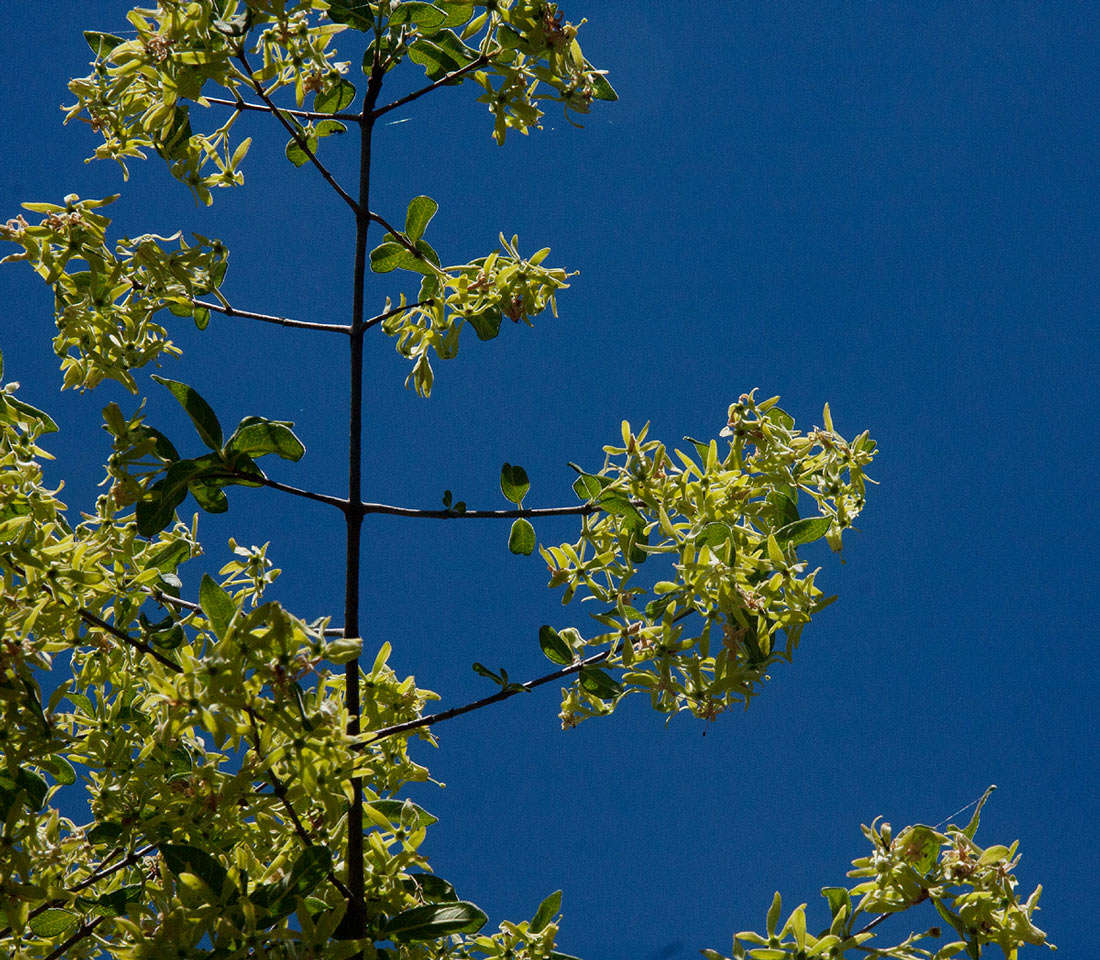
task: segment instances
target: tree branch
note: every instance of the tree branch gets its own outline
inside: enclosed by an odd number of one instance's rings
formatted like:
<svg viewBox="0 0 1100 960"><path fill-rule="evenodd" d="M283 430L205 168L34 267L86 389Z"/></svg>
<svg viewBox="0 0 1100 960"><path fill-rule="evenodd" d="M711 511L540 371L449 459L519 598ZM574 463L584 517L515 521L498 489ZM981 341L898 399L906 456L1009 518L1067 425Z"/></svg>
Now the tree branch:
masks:
<svg viewBox="0 0 1100 960"><path fill-rule="evenodd" d="M85 623L107 632L116 638L145 654L150 656L167 668L176 673L183 673L183 669L177 664L143 641L132 636L101 619L90 611L82 607L78 612Z"/></svg>
<svg viewBox="0 0 1100 960"><path fill-rule="evenodd" d="M203 612L199 604L169 595L159 588L155 588L149 592L155 600L165 606L172 606L192 612ZM342 628L330 627L323 631L324 636L339 637L345 636Z"/></svg>
<svg viewBox="0 0 1100 960"><path fill-rule="evenodd" d="M91 934L98 925L107 918L104 914L91 920L84 922L69 938L53 951L46 956L45 960L58 960L66 954L69 949Z"/></svg>
<svg viewBox="0 0 1100 960"><path fill-rule="evenodd" d="M387 113L404 105L414 101L442 86L446 85L483 66L487 65L490 61L490 57L484 53L467 65L450 72L433 83L396 100L384 106L371 111L370 117L375 120Z"/></svg>
<svg viewBox="0 0 1100 960"><path fill-rule="evenodd" d="M541 685L555 681L578 672L585 667L593 665L607 659L611 651L601 652L545 675L502 690L496 694L468 704L383 728L375 732L356 748L361 749L389 736L432 725L507 699L521 692L527 692Z"/></svg>
<svg viewBox="0 0 1100 960"><path fill-rule="evenodd" d="M537 508L517 508L494 510L469 510L458 512L452 509L423 509L403 507L387 504L362 502L358 507L363 514L381 514L426 519L505 519L571 515L588 515L601 509L598 504L588 503L572 506Z"/></svg>
<svg viewBox="0 0 1100 960"><path fill-rule="evenodd" d="M241 317L261 321L286 327L335 332L346 334L350 333L350 328L344 325L302 321L237 309L227 304L213 303L191 297L191 303L197 307L202 307L232 317Z"/></svg>
<svg viewBox="0 0 1100 960"><path fill-rule="evenodd" d="M287 119L283 112L275 106L261 84L253 79L252 71L242 45L237 52L237 58L246 70L245 78L257 94L265 103L329 184L355 213L358 218L360 214L359 205L343 188L328 169L320 162L302 135Z"/></svg>
<svg viewBox="0 0 1100 960"><path fill-rule="evenodd" d="M266 478L256 481L267 487L286 493L337 507L342 510L346 510L348 506L348 501L342 498L298 488ZM250 476L245 479L254 479Z"/></svg>
<svg viewBox="0 0 1100 960"><path fill-rule="evenodd" d="M429 305L435 303L435 298L428 298L428 299L408 304L388 310L363 322L362 327L365 330L384 321L389 318L405 311Z"/></svg>
<svg viewBox="0 0 1100 960"><path fill-rule="evenodd" d="M276 111L311 120L317 120L334 119L344 121L360 123L363 119L359 113L328 113L298 109L275 107L265 104L259 104L249 103L243 100L234 100L204 95L200 98L210 103L233 107L239 110L272 113Z"/></svg>

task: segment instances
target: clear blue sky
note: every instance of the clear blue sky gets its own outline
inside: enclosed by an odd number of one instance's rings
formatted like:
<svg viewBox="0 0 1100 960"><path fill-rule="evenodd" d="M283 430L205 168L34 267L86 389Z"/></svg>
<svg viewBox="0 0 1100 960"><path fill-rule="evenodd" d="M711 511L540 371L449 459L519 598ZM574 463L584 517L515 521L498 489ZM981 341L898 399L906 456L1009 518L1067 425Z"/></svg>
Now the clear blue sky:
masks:
<svg viewBox="0 0 1100 960"><path fill-rule="evenodd" d="M450 89L393 114L377 135L375 206L397 220L411 196L427 192L442 203L430 236L446 262L484 254L501 230L581 273L550 316L440 364L430 402L402 390L405 365L378 330L367 346L366 499L435 507L445 487L474 506L505 506L496 483L502 461L524 464L533 481L528 506L571 503L569 460L597 466L625 417L669 441L716 434L737 394L757 385L809 428L828 400L841 432L870 429L881 447L870 501L840 565L822 551L823 584L842 598L804 634L801 652L748 711L705 726L685 716L666 725L640 701L564 735L558 728L556 692L547 690L439 727L440 751L421 753L445 788L418 790L417 799L441 818L427 849L438 871L497 919L529 917L546 892L565 889L562 949L590 960L681 960L707 945L726 952L733 931L759 926L775 888L792 906L843 880L850 858L864 853L860 821L938 822L997 782L978 840L1022 843L1021 886L1045 885L1039 921L1068 959L1086 956L1097 889L1091 835L1097 816L1095 603L1098 135L1096 24L1080 3L832 2L655 4L568 2L590 60L607 69L621 97L576 131L551 109L544 133L496 147L472 86ZM0 15L0 114L8 146L0 174L3 219L23 200L124 193L112 210L120 233L195 231L222 237L233 253L225 291L245 309L343 322L349 288L351 218L308 168L291 169L261 118L242 118L256 138L244 187L199 210L156 160L135 164L129 185L111 164L82 165L94 142L86 128L59 124L67 77L87 72L81 29L122 29L127 3L92 0L76 4L6 3ZM469 667L477 659L525 678L545 671L536 628L581 621L546 588L542 561L509 556L506 525L373 519L366 528L365 618L368 648L392 641L395 664L455 705L492 691ZM228 422L250 413L295 420L310 452L300 465L272 468L278 480L339 492L346 375L342 342L215 317L204 335L177 323L185 356L163 372L196 385ZM98 409L124 392L107 385L92 396L58 395L49 292L18 264L0 271L5 374L64 428L50 443L71 507L90 504L106 451ZM342 529L337 513L265 492L236 491L229 515L199 521L216 568L226 539L271 543L287 605L308 617L341 610ZM180 423L166 394L150 403L152 423ZM543 543L572 537L571 520L539 524ZM390 277L370 281L372 307L398 289ZM326 156L347 172L352 151L334 145Z"/></svg>

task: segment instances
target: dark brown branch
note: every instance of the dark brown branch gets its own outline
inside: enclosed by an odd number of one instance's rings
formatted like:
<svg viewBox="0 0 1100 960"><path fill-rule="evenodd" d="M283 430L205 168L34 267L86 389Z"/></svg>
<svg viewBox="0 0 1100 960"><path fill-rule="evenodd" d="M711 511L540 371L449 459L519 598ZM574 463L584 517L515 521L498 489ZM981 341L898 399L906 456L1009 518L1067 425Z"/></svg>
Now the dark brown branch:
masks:
<svg viewBox="0 0 1100 960"><path fill-rule="evenodd" d="M69 949L91 934L97 926L106 919L105 914L85 922L64 942L52 952L46 956L45 960L58 960L66 954Z"/></svg>
<svg viewBox="0 0 1100 960"><path fill-rule="evenodd" d="M203 301L193 297L191 301L194 306L208 309L230 317L239 317L257 320L286 327L333 332L347 334L351 331L346 325L311 322L241 310L228 305Z"/></svg>
<svg viewBox="0 0 1100 960"><path fill-rule="evenodd" d="M442 86L446 85L479 68L486 65L490 62L490 56L483 54L470 63L447 74L431 84L390 103L384 106L371 111L370 117L374 120L393 110L416 100Z"/></svg>
<svg viewBox="0 0 1100 960"><path fill-rule="evenodd" d="M515 508L495 510L469 510L458 512L452 509L424 509L403 507L386 504L365 502L360 504L360 509L363 514L381 514L426 519L498 519L531 518L568 515L589 515L602 509L597 504L589 503L572 506L537 508Z"/></svg>
<svg viewBox="0 0 1100 960"><path fill-rule="evenodd" d="M260 482L264 486L286 493L330 505L345 511L349 502L341 498L298 488L265 478ZM245 479L254 479L249 476Z"/></svg>
<svg viewBox="0 0 1100 960"><path fill-rule="evenodd" d="M354 212L358 217L360 213L358 204L343 188L328 169L322 164L297 128L289 121L284 113L273 103L261 84L253 79L251 68L242 46L237 52L237 58L245 69L247 82L270 109L327 182Z"/></svg>
<svg viewBox="0 0 1100 960"><path fill-rule="evenodd" d="M548 674L502 690L496 694L468 704L383 728L373 733L360 747L365 747L393 735L429 726L441 722L504 700L523 692L527 692L541 685L559 680L608 658L610 651L603 651L587 658Z"/></svg>
<svg viewBox="0 0 1100 960"><path fill-rule="evenodd" d="M87 624L103 630L125 643L145 654L150 656L167 668L176 673L183 673L183 669L177 664L143 641L128 634L103 620L85 608L80 608L78 612L80 616Z"/></svg>
<svg viewBox="0 0 1100 960"><path fill-rule="evenodd" d="M159 589L154 589L149 593L155 600L165 606L171 606L191 612L203 612L199 604L170 595ZM336 637L345 635L343 629L333 627L323 630L324 636Z"/></svg>
<svg viewBox="0 0 1100 960"><path fill-rule="evenodd" d="M268 113L278 111L298 117L311 120L320 120L333 119L351 122L362 122L361 114L354 113L328 113L298 109L275 107L264 104L249 103L243 100L237 100L208 96L201 97L210 103L219 105L230 106L243 111L256 111Z"/></svg>

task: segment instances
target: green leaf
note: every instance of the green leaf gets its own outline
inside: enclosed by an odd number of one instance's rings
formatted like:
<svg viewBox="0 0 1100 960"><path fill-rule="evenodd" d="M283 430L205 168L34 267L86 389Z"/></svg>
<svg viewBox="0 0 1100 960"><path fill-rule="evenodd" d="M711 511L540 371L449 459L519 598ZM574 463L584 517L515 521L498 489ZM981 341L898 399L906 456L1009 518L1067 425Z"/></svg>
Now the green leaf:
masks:
<svg viewBox="0 0 1100 960"><path fill-rule="evenodd" d="M316 138L322 138L334 135L344 134L347 130L347 126L343 123L337 120L322 120L316 124L315 129Z"/></svg>
<svg viewBox="0 0 1100 960"><path fill-rule="evenodd" d="M335 22L347 24L357 30L366 31L373 28L373 8L376 4L363 0L330 0L327 14L329 18Z"/></svg>
<svg viewBox="0 0 1100 960"><path fill-rule="evenodd" d="M292 138L287 144L285 148L285 155L290 162L297 167L301 167L311 160L302 145L298 140ZM316 155L317 141L317 136L308 136L304 138L310 151Z"/></svg>
<svg viewBox="0 0 1100 960"><path fill-rule="evenodd" d="M340 79L337 84L327 90L317 93L314 100L314 111L321 113L336 113L344 111L354 101L357 91L353 84L345 79ZM330 17L332 8L330 5Z"/></svg>
<svg viewBox="0 0 1100 960"><path fill-rule="evenodd" d="M9 395L4 398L6 404L21 414L22 422L32 422L40 424L44 433L57 432L59 429L55 422L49 415L33 406L15 398Z"/></svg>
<svg viewBox="0 0 1100 960"><path fill-rule="evenodd" d="M123 886L107 893L101 894L95 901L97 912L106 915L120 916L126 914L126 904L139 901L145 894L144 884L134 884Z"/></svg>
<svg viewBox="0 0 1100 960"><path fill-rule="evenodd" d="M826 517L815 517L800 520L786 525L777 530L774 535L776 542L780 544L791 543L796 546L818 540L828 532L832 521Z"/></svg>
<svg viewBox="0 0 1100 960"><path fill-rule="evenodd" d="M523 467L504 463L501 469L500 484L502 492L507 499L515 504L520 505L530 488L529 478Z"/></svg>
<svg viewBox="0 0 1100 960"><path fill-rule="evenodd" d="M209 574L204 574L200 585L199 596L200 606L208 619L215 634L219 640L224 638L228 626L232 618L237 613L237 608L232 599Z"/></svg>
<svg viewBox="0 0 1100 960"><path fill-rule="evenodd" d="M616 101L619 99L617 93L610 83L602 73L590 73L589 77L592 83L593 89L593 95L595 99L605 101Z"/></svg>
<svg viewBox="0 0 1100 960"><path fill-rule="evenodd" d="M424 68L427 78L433 81L438 81L447 74L457 70L464 64L457 60L441 46L431 41L424 39L420 39L410 47L408 55L410 60Z"/></svg>
<svg viewBox="0 0 1100 960"><path fill-rule="evenodd" d="M163 843L158 847L169 870L177 875L186 872L194 874L210 887L220 899L227 877L227 871L218 861L205 851L192 846Z"/></svg>
<svg viewBox="0 0 1100 960"><path fill-rule="evenodd" d="M399 243L392 241L387 241L372 250L370 255L372 271L376 273L387 273L404 266L404 262L408 259L412 259L411 255L407 249Z"/></svg>
<svg viewBox="0 0 1100 960"><path fill-rule="evenodd" d="M58 908L49 908L28 921L30 929L35 935L51 939L62 935L70 931L78 923L78 916L74 912Z"/></svg>
<svg viewBox="0 0 1100 960"><path fill-rule="evenodd" d="M423 235L428 225L438 209L438 203L429 197L421 195L413 198L408 205L406 217L405 232L410 241L415 244Z"/></svg>
<svg viewBox="0 0 1100 960"><path fill-rule="evenodd" d="M392 10L389 19L389 26L393 26L410 22L414 22L424 30L429 31L440 26L447 21L448 17L446 12L433 4L419 0L407 0Z"/></svg>
<svg viewBox="0 0 1100 960"><path fill-rule="evenodd" d="M221 426L212 409L195 389L183 383L153 375L152 379L166 387L189 415L202 441L213 450L221 449L223 439Z"/></svg>
<svg viewBox="0 0 1100 960"><path fill-rule="evenodd" d="M623 518L625 527L635 533L640 535L646 524L645 518L630 501L627 496L617 491L608 491L596 497L595 504L608 513Z"/></svg>
<svg viewBox="0 0 1100 960"><path fill-rule="evenodd" d="M529 555L533 553L536 543L536 537L534 529L530 522L524 518L516 518L511 527L508 543L509 550L514 554L521 555Z"/></svg>
<svg viewBox="0 0 1100 960"><path fill-rule="evenodd" d="M726 523L715 521L707 524L696 539L697 546L717 547L726 542L732 537L732 530Z"/></svg>
<svg viewBox="0 0 1100 960"><path fill-rule="evenodd" d="M773 900L767 912L766 919L766 930L769 937L774 936L781 911L781 895L777 890L773 896Z"/></svg>
<svg viewBox="0 0 1100 960"><path fill-rule="evenodd" d="M292 431L293 421L273 421L260 417L248 417L243 419L225 445L225 453L239 452L255 457L273 453L284 459L296 462L305 454L305 447Z"/></svg>
<svg viewBox="0 0 1100 960"><path fill-rule="evenodd" d="M221 488L224 484L220 482L206 481L200 476L194 479L188 486L188 490L193 496L198 504L204 511L214 514L223 513L228 510L228 500L224 492Z"/></svg>
<svg viewBox="0 0 1100 960"><path fill-rule="evenodd" d="M41 776L25 767L21 767L17 771L15 779L15 786L23 791L26 797L28 806L33 810L41 808L48 792L48 784Z"/></svg>
<svg viewBox="0 0 1100 960"><path fill-rule="evenodd" d="M564 666L572 663L574 659L573 653L569 646L556 630L548 625L542 625L539 630L539 641L540 647L545 656L552 662Z"/></svg>
<svg viewBox="0 0 1100 960"><path fill-rule="evenodd" d="M562 891L558 890L548 896L541 902L529 927L531 933L540 933L547 925L560 910L562 898Z"/></svg>
<svg viewBox="0 0 1100 960"><path fill-rule="evenodd" d="M502 324L503 314L499 309L491 307L481 313L468 316L467 321L474 329L480 341L486 341L494 339L498 334Z"/></svg>
<svg viewBox="0 0 1100 960"><path fill-rule="evenodd" d="M290 875L286 883L289 894L296 897L303 896L314 889L332 870L332 855L326 847L318 845L311 845L305 849L295 862Z"/></svg>
<svg viewBox="0 0 1100 960"><path fill-rule="evenodd" d="M995 784L989 786L978 801L971 819L963 832L971 840L978 829L982 809L991 795L998 788Z"/></svg>
<svg viewBox="0 0 1100 960"><path fill-rule="evenodd" d="M109 821L97 822L93 828L86 833L86 839L94 845L113 843L123 834L123 828L120 824Z"/></svg>
<svg viewBox="0 0 1100 960"><path fill-rule="evenodd" d="M436 817L412 801L395 798L388 798L371 802L371 806L380 812L394 823L402 823L402 812L409 807L415 814L414 829L425 828L439 821Z"/></svg>
<svg viewBox="0 0 1100 960"><path fill-rule="evenodd" d="M454 886L442 878L432 874L414 874L404 878L401 883L405 889L422 899L432 903L443 902L453 902L458 900ZM371 805L377 807L377 801Z"/></svg>
<svg viewBox="0 0 1100 960"><path fill-rule="evenodd" d="M123 42L122 38L112 34L96 31L84 31L83 35L91 50L97 58L101 58Z"/></svg>
<svg viewBox="0 0 1100 960"><path fill-rule="evenodd" d="M847 915L850 919L852 912L852 906L850 893L848 889L844 887L825 887L821 889L821 894L827 901L829 905L831 916L835 918L839 913L842 908L847 908Z"/></svg>
<svg viewBox="0 0 1100 960"><path fill-rule="evenodd" d="M795 421L793 417L785 411L776 406L771 408L766 412L765 417L770 420L786 429L793 429L795 425Z"/></svg>
<svg viewBox="0 0 1100 960"><path fill-rule="evenodd" d="M610 699L619 695L622 691L622 686L603 670L595 667L586 666L580 670L580 683L583 689L603 699Z"/></svg>
<svg viewBox="0 0 1100 960"><path fill-rule="evenodd" d="M76 770L64 755L58 753L38 761L38 765L49 772L60 785L70 785L76 782Z"/></svg>
<svg viewBox="0 0 1100 960"><path fill-rule="evenodd" d="M472 934L478 932L488 920L487 915L474 904L466 901L457 901L452 903L434 904L412 908L386 920L380 931L387 938L399 941L424 941L435 940L451 934L462 933Z"/></svg>
<svg viewBox="0 0 1100 960"><path fill-rule="evenodd" d="M776 510L776 525L780 527L797 522L800 518L796 502L784 494L774 490L766 496L766 502Z"/></svg>

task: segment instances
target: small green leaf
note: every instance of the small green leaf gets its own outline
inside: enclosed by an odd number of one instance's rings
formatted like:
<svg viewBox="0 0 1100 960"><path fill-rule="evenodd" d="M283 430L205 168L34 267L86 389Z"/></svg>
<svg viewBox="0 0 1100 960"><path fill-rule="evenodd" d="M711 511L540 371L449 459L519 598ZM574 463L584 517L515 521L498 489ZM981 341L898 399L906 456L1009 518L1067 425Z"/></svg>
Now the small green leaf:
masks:
<svg viewBox="0 0 1100 960"><path fill-rule="evenodd" d="M826 517L807 518L785 525L775 532L774 536L777 543L782 544L790 543L796 546L818 540L828 532L832 521Z"/></svg>
<svg viewBox="0 0 1100 960"><path fill-rule="evenodd" d="M139 901L145 894L144 884L133 884L124 886L100 895L95 902L97 907L97 911L108 916L123 916L126 912L126 904Z"/></svg>
<svg viewBox="0 0 1100 960"><path fill-rule="evenodd" d="M29 920L29 928L37 936L48 938L56 938L70 931L78 923L78 916L71 911L58 908L49 908Z"/></svg>
<svg viewBox="0 0 1100 960"><path fill-rule="evenodd" d="M405 23L414 22L425 31L429 31L440 26L448 20L446 12L433 4L419 0L406 0L390 12L389 23L391 27Z"/></svg>
<svg viewBox="0 0 1100 960"><path fill-rule="evenodd" d="M714 521L707 524L696 539L696 545L701 546L716 547L728 541L732 536L732 529L726 524L718 521Z"/></svg>
<svg viewBox="0 0 1100 960"><path fill-rule="evenodd" d="M195 389L180 382L153 375L152 379L166 387L189 415L202 441L213 450L218 450L222 445L222 429L212 409Z"/></svg>
<svg viewBox="0 0 1100 960"><path fill-rule="evenodd" d="M377 4L366 0L329 0L327 14L330 20L340 23L345 23L357 30L366 31L373 28L373 8Z"/></svg>
<svg viewBox="0 0 1100 960"><path fill-rule="evenodd" d="M76 770L64 755L58 753L39 761L39 766L49 772L60 785L70 785L76 782Z"/></svg>
<svg viewBox="0 0 1100 960"><path fill-rule="evenodd" d="M511 527L508 543L509 550L514 554L521 555L531 555L536 547L536 537L534 529L530 522L524 518L516 518Z"/></svg>
<svg viewBox="0 0 1100 960"><path fill-rule="evenodd" d="M603 510L612 515L622 518L626 528L637 534L641 533L646 524L645 518L630 501L628 497L619 491L606 491L595 499L595 503Z"/></svg>
<svg viewBox="0 0 1100 960"><path fill-rule="evenodd" d="M204 574L200 585L199 598L200 605L218 639L223 639L230 621L237 612L237 608L232 599L209 574Z"/></svg>
<svg viewBox="0 0 1100 960"><path fill-rule="evenodd" d="M326 847L318 845L311 845L305 849L295 862L287 882L288 893L297 896L303 896L314 889L332 869L332 855Z"/></svg>
<svg viewBox="0 0 1100 960"><path fill-rule="evenodd" d="M426 905L404 911L386 920L381 927L381 932L386 938L398 941L427 941L458 933L477 933L487 921L487 915L473 903L461 901L450 903Z"/></svg>
<svg viewBox="0 0 1100 960"><path fill-rule="evenodd" d="M603 670L595 667L587 666L581 669L579 679L583 689L603 699L610 699L619 695L622 691L622 686Z"/></svg>
<svg viewBox="0 0 1100 960"><path fill-rule="evenodd" d="M83 35L94 55L98 58L104 57L108 53L123 42L122 38L112 34L96 31L84 31Z"/></svg>
<svg viewBox="0 0 1100 960"><path fill-rule="evenodd" d="M409 240L415 244L423 235L428 225L438 209L438 203L428 196L417 196L409 203L406 216L405 233Z"/></svg>
<svg viewBox="0 0 1100 960"><path fill-rule="evenodd" d="M289 421L273 421L258 417L248 417L242 420L225 446L226 453L239 452L255 457L273 453L284 459L297 462L305 454L305 447L292 430L293 423Z"/></svg>
<svg viewBox="0 0 1100 960"><path fill-rule="evenodd" d="M781 906L782 902L780 893L778 891L774 894L772 903L768 910L766 917L766 930L769 937L774 936L781 911Z"/></svg>
<svg viewBox="0 0 1100 960"><path fill-rule="evenodd" d="M123 828L120 824L109 821L97 822L93 828L86 833L86 839L94 845L113 843L123 834Z"/></svg>
<svg viewBox="0 0 1100 960"><path fill-rule="evenodd" d="M169 870L177 875L187 872L197 875L220 899L227 877L227 871L215 858L205 851L192 846L163 843L158 848Z"/></svg>
<svg viewBox="0 0 1100 960"><path fill-rule="evenodd" d="M502 492L507 499L515 504L520 505L530 488L529 478L524 468L520 466L504 463L501 469L500 480L500 485Z"/></svg>
<svg viewBox="0 0 1100 960"><path fill-rule="evenodd" d="M376 273L387 273L404 266L405 261L412 258L408 250L399 243L387 240L371 251L370 258L372 271Z"/></svg>
<svg viewBox="0 0 1100 960"><path fill-rule="evenodd" d="M356 87L345 79L340 79L335 85L326 90L316 94L314 102L314 111L321 113L337 113L346 109L354 100L356 96ZM333 19L332 11L336 4L331 4L329 14Z"/></svg>
<svg viewBox="0 0 1100 960"><path fill-rule="evenodd" d="M6 404L21 414L22 422L34 422L40 424L44 433L58 432L58 428L55 422L49 415L33 406L15 398L9 395L4 398Z"/></svg>
<svg viewBox="0 0 1100 960"><path fill-rule="evenodd" d="M593 95L595 99L605 101L616 101L619 99L617 93L610 83L602 73L590 73L589 75L593 88Z"/></svg>
<svg viewBox="0 0 1100 960"><path fill-rule="evenodd" d="M493 339L498 335L502 324L503 314L499 309L491 307L478 314L467 316L467 320L474 329L480 341L488 341Z"/></svg>
<svg viewBox="0 0 1100 960"><path fill-rule="evenodd" d="M564 666L572 663L574 659L573 651L557 631L548 625L542 625L539 631L539 641L540 647L545 656L552 662Z"/></svg>
<svg viewBox="0 0 1100 960"><path fill-rule="evenodd" d="M322 138L334 135L344 134L347 130L347 126L343 123L337 120L327 119L317 123L314 129L317 138Z"/></svg>
<svg viewBox="0 0 1100 960"><path fill-rule="evenodd" d="M415 815L414 829L425 828L439 822L436 817L412 801L395 798L388 798L371 802L371 806L380 812L394 823L402 823L402 813L408 807L414 811Z"/></svg>
<svg viewBox="0 0 1100 960"><path fill-rule="evenodd" d="M309 157L302 145L297 139L291 139L287 144L285 148L285 155L290 162L298 168L309 162ZM316 136L309 136L304 138L310 152L316 154L317 140Z"/></svg>
<svg viewBox="0 0 1100 960"><path fill-rule="evenodd" d="M531 933L540 933L560 910L562 898L562 891L558 890L546 897L539 906L529 927Z"/></svg>
<svg viewBox="0 0 1100 960"><path fill-rule="evenodd" d="M453 902L458 900L454 887L451 883L433 874L414 874L404 878L401 883L405 889L422 899L431 903L444 902ZM372 806L378 806L376 801Z"/></svg>

